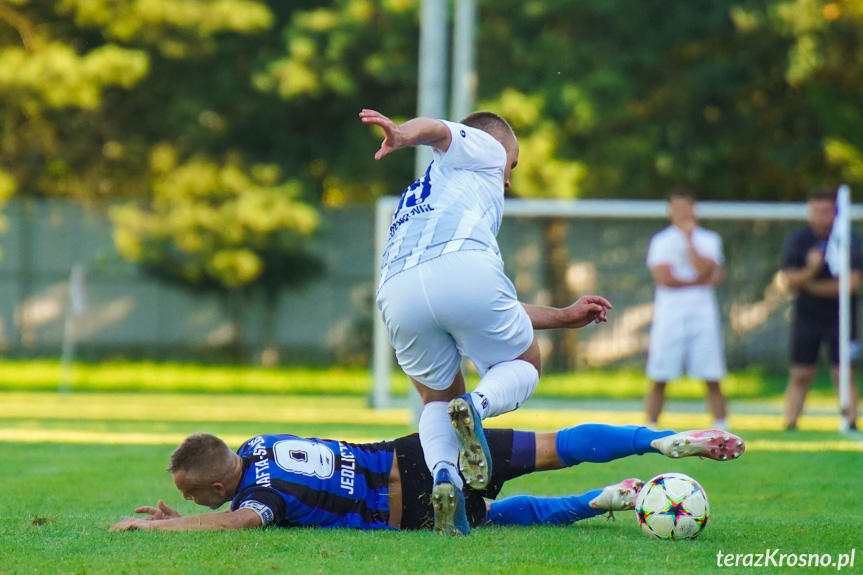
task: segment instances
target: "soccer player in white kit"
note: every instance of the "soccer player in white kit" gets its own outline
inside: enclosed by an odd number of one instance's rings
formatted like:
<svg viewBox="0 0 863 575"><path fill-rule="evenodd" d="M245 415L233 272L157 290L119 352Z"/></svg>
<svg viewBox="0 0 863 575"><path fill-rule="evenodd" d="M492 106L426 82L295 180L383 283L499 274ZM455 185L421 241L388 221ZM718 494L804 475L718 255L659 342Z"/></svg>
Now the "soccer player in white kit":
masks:
<svg viewBox="0 0 863 575"><path fill-rule="evenodd" d="M375 155L376 161L403 147L425 145L432 147L433 160L423 176L405 190L391 222L376 299L399 363L420 394L424 405L418 427L426 462L434 478L432 497L435 513L435 531L446 534L468 534L470 530L464 510L463 484L459 471L472 488L485 488L491 475L491 460L480 420L516 409L535 390L540 372L540 352L532 329L575 327L606 321L606 311L612 306L602 297L586 296L564 309L519 304L514 287L504 273L496 237L502 218L504 191L518 160L519 146L511 127L502 117L490 112L475 112L459 123L419 117L399 125L374 110L364 110L359 114L362 122L380 127L386 137ZM465 381L460 367L462 355L471 359L483 377L473 393L465 394Z"/></svg>
<svg viewBox="0 0 863 575"><path fill-rule="evenodd" d="M698 226L694 210L695 198L687 188L675 187L669 194L669 218L672 224L651 237L648 249L647 263L656 285L646 373L653 383L645 401L645 408L649 426L657 429L657 421L664 404L666 383L680 377L684 366L689 376L707 382L707 405L715 419L715 428L726 429L727 404L719 384L726 372L719 314L714 288L724 279L721 238L717 233Z"/></svg>

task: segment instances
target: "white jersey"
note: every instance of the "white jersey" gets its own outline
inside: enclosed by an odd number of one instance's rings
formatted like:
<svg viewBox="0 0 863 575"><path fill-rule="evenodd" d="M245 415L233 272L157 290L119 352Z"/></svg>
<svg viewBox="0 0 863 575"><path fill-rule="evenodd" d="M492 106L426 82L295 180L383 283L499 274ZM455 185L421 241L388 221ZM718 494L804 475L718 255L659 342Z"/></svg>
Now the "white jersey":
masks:
<svg viewBox="0 0 863 575"><path fill-rule="evenodd" d="M504 197L504 170L507 159L504 146L486 132L459 124L443 121L451 133L451 143L445 154L433 149L433 160L424 175L405 190L393 216L388 235L388 242L382 261L379 287L393 275L446 253L465 250L478 250L491 252L500 257L496 237L502 220Z"/></svg>
<svg viewBox="0 0 863 575"><path fill-rule="evenodd" d="M649 244L646 263L649 268L662 264L670 265L672 275L683 281L696 279L697 273L689 258L686 239L683 231L673 225L665 228L652 237ZM657 286L655 293L655 306L660 307L667 305L692 307L694 310L701 306L715 306L715 299L712 286L696 286L677 288ZM709 258L721 266L724 262L720 235L715 232L697 226L693 232L692 239L695 249L701 256Z"/></svg>
<svg viewBox="0 0 863 575"><path fill-rule="evenodd" d="M725 376L725 365L719 312L713 287L707 286L696 286L677 288L658 286L655 291L653 320L651 325L649 350L647 360L647 375L651 380L666 382L678 379L684 368L690 377L707 381L718 381ZM683 232L675 226L669 226L651 237L646 261L649 268L663 264L671 265L671 274L681 280L693 280L698 275L689 258L686 239ZM693 244L700 255L711 259L719 265L724 263L720 236L715 232L698 227L693 232Z"/></svg>

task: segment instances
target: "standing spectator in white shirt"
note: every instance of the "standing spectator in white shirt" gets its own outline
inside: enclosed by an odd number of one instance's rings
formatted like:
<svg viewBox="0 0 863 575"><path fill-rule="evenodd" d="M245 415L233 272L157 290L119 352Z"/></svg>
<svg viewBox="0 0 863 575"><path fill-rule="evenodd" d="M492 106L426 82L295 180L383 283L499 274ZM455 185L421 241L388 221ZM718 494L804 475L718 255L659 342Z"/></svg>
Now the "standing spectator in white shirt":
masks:
<svg viewBox="0 0 863 575"><path fill-rule="evenodd" d="M707 387L707 405L715 420L715 428L726 428L727 403L719 385L726 372L719 314L714 289L724 278L721 238L717 233L698 226L695 214L695 197L686 187L674 187L668 195L670 225L653 236L648 246L647 265L655 282L654 310L648 350L647 373L653 384L645 399L645 408L649 426L656 427L665 402L666 385L681 376L684 368L690 377L705 380Z"/></svg>

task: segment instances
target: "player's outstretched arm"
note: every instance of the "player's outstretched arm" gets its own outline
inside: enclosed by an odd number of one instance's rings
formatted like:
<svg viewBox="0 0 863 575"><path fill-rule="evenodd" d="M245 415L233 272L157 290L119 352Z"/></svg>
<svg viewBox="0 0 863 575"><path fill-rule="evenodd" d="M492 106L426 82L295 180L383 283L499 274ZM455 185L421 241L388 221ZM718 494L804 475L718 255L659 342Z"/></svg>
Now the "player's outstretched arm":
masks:
<svg viewBox="0 0 863 575"><path fill-rule="evenodd" d="M260 516L251 509L240 509L235 511L208 513L197 515L156 520L152 518L143 518L129 517L110 527L110 531L151 530L170 531L225 530L239 530L260 527L262 523Z"/></svg>
<svg viewBox="0 0 863 575"><path fill-rule="evenodd" d="M530 319L534 329L579 328L592 323L601 323L607 321L607 311L613 308L608 300L599 296L583 296L566 308L559 308L522 304Z"/></svg>
<svg viewBox="0 0 863 575"><path fill-rule="evenodd" d="M379 126L384 134L384 140L375 155L375 159L379 160L400 148L421 145L427 145L442 152L446 152L451 142L451 134L448 127L441 121L430 118L416 118L402 124L395 124L392 120L376 111L364 109L359 113L362 123Z"/></svg>

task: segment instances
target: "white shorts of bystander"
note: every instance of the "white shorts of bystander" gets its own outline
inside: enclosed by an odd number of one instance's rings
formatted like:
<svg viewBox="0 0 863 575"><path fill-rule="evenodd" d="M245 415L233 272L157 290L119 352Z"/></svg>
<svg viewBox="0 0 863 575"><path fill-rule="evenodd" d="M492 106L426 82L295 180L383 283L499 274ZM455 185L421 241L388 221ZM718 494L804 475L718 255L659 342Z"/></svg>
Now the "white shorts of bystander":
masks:
<svg viewBox="0 0 863 575"><path fill-rule="evenodd" d="M676 306L663 305L661 309L655 309L653 322L651 328L647 364L647 374L651 381L667 382L680 378L684 369L691 378L709 381L719 381L726 375L726 368L718 310L715 302L711 301L707 305L693 306L684 305Z"/></svg>

